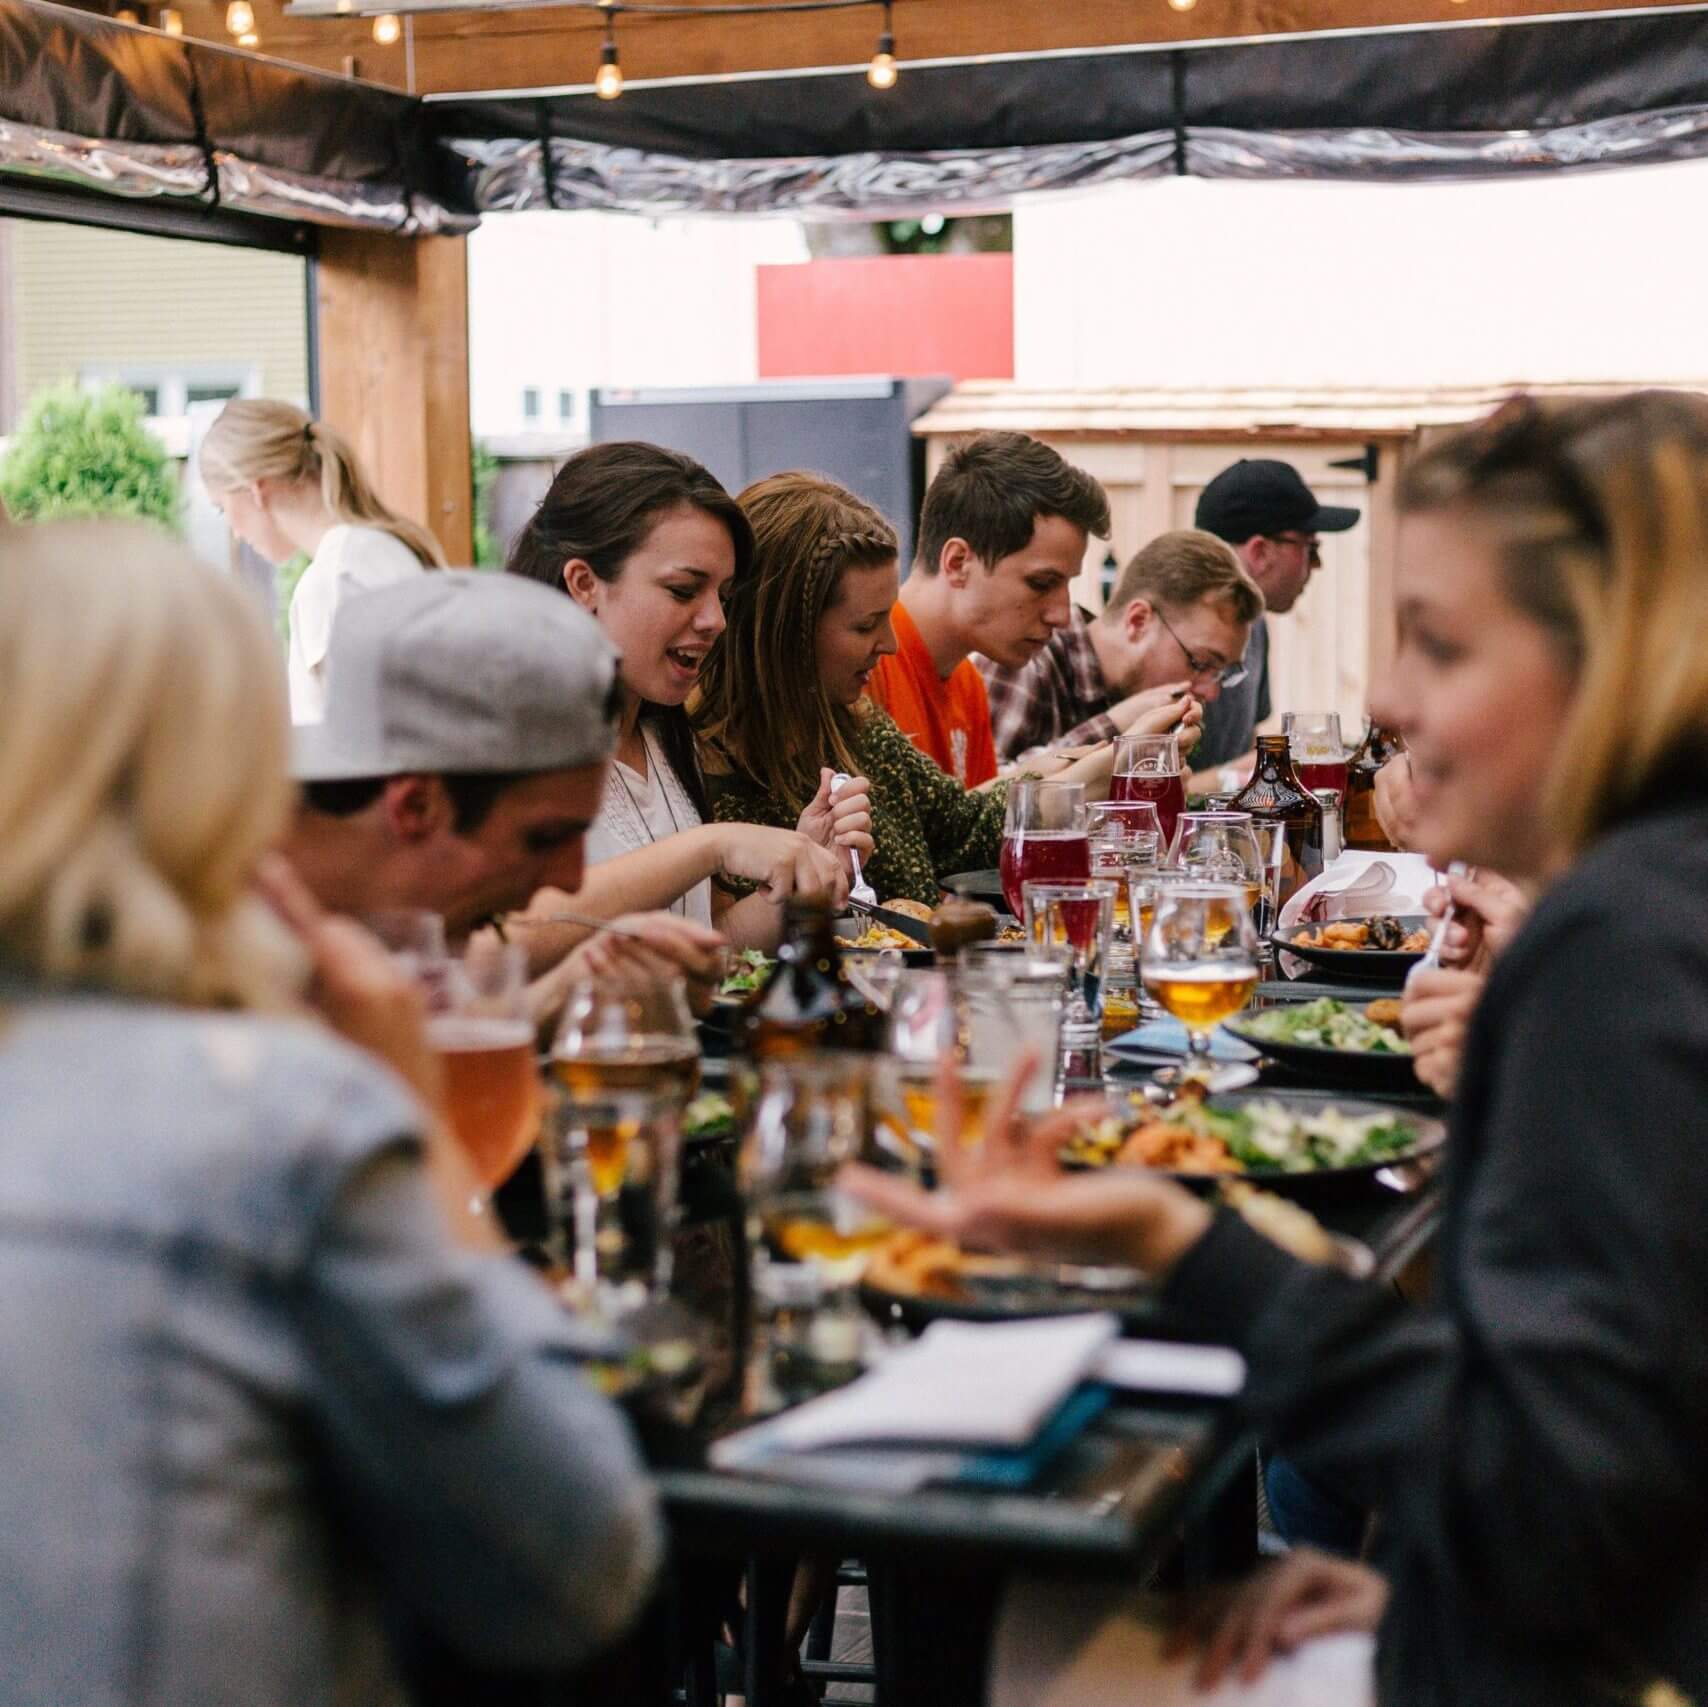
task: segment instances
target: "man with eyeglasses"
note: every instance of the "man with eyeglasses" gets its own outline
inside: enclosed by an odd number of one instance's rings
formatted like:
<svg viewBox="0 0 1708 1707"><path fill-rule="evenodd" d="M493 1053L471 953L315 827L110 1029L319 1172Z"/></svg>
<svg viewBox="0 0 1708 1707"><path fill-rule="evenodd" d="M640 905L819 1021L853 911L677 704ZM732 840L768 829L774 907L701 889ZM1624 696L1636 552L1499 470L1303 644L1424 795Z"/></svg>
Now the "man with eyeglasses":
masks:
<svg viewBox="0 0 1708 1707"><path fill-rule="evenodd" d="M1244 676L1243 656L1250 627L1262 612L1262 597L1229 546L1209 534L1181 529L1153 539L1124 568L1100 617L1076 607L1035 657L1019 668L1005 668L982 656L975 660L986 681L997 753L1006 764L1042 748L1101 744L1125 733L1160 733L1179 728L1190 751L1205 707Z"/></svg>
<svg viewBox="0 0 1708 1707"><path fill-rule="evenodd" d="M1230 544L1262 593L1267 611L1278 614L1292 610L1321 562L1320 534L1349 531L1361 518L1358 508L1322 505L1293 466L1278 460L1242 459L1213 478L1199 497L1195 524ZM1242 760L1253 750L1256 728L1271 716L1267 624L1261 619L1253 625L1244 657L1246 675L1240 683L1231 685L1205 713L1203 737L1192 760L1201 772Z"/></svg>

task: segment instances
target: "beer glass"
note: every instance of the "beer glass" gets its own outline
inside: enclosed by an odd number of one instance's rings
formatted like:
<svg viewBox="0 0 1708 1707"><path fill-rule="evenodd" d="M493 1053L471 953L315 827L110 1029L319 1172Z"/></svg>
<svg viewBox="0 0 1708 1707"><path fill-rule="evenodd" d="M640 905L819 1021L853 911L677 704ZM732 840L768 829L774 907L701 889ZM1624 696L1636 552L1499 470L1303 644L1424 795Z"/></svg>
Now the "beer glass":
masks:
<svg viewBox="0 0 1708 1707"><path fill-rule="evenodd" d="M1124 735L1117 744L1110 790L1110 801L1148 801L1158 810L1162 836L1165 843L1172 841L1180 814L1186 805L1185 778L1177 734Z"/></svg>
<svg viewBox="0 0 1708 1707"><path fill-rule="evenodd" d="M1333 712L1288 712L1283 716L1283 732L1288 737L1289 754L1298 777L1308 791L1332 789L1344 803L1349 778L1348 753L1342 738L1338 714Z"/></svg>
<svg viewBox="0 0 1708 1707"><path fill-rule="evenodd" d="M961 1108L959 1139L963 1145L977 1144L983 1138L985 1109L1001 1078L994 1064L968 1065L953 979L943 971L910 971L901 976L891 1008L887 1041L897 1089L913 1145L927 1151L935 1146L938 1124L937 1090L942 1063L952 1060L960 1064Z"/></svg>
<svg viewBox="0 0 1708 1707"><path fill-rule="evenodd" d="M485 1189L494 1190L512 1174L536 1139L542 1092L535 1057L535 1030L528 1010L526 954L521 945L484 940L471 943L460 960L447 961L438 1002L427 1021L428 1040L441 1062L447 1119Z"/></svg>
<svg viewBox="0 0 1708 1707"><path fill-rule="evenodd" d="M658 1222L672 1212L676 1187L674 1147L679 1138L681 1113L698 1089L700 1065L697 1037L681 978L658 980L631 971L571 985L552 1054L552 1069L564 1091L565 1125L559 1161L570 1188L577 1279L591 1284L601 1272L635 1267L625 1229L643 1214ZM661 1251L668 1243L661 1235L654 1241ZM639 1196L624 1203L626 1188Z"/></svg>
<svg viewBox="0 0 1708 1707"><path fill-rule="evenodd" d="M1221 811L1183 814L1173 865L1190 878L1202 881L1239 884L1245 889L1254 921L1258 920L1266 872L1263 850L1252 815L1243 812Z"/></svg>
<svg viewBox="0 0 1708 1707"><path fill-rule="evenodd" d="M1156 892L1152 919L1142 946L1141 971L1145 993L1186 1028L1188 1044L1186 1071L1189 1076L1209 1079L1209 1039L1216 1026L1248 1005L1258 981L1257 943L1244 886L1182 880L1162 885Z"/></svg>
<svg viewBox="0 0 1708 1707"><path fill-rule="evenodd" d="M828 1293L846 1289L858 1280L871 1249L891 1231L888 1221L838 1189L835 1176L848 1162L879 1160L872 1141L873 1115L870 1058L852 1053L827 1051L763 1062L752 1118L741 1149L740 1177L766 1251L774 1259L806 1264L817 1270Z"/></svg>
<svg viewBox="0 0 1708 1707"><path fill-rule="evenodd" d="M1001 887L1010 912L1017 920L1023 917L1023 884L1032 880L1083 881L1090 876L1090 849L1084 785L1043 781L1022 781L1011 784L1006 806L1004 835L999 862Z"/></svg>

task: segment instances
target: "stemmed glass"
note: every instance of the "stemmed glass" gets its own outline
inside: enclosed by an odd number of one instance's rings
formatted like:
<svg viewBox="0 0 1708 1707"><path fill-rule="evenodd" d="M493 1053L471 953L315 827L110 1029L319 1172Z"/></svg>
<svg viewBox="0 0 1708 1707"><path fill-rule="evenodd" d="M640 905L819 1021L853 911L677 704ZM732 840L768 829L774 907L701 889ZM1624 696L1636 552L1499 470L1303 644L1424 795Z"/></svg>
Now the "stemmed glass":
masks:
<svg viewBox="0 0 1708 1707"><path fill-rule="evenodd" d="M1083 881L1090 876L1090 850L1085 792L1083 784L1022 780L1011 785L1006 804L1004 836L1000 858L1000 883L1010 912L1017 920L1023 916L1023 885L1030 880Z"/></svg>
<svg viewBox="0 0 1708 1707"><path fill-rule="evenodd" d="M469 944L462 958L445 964L438 1000L427 1021L428 1041L440 1060L448 1121L486 1191L495 1189L512 1174L534 1142L539 1124L541 1089L535 1058L535 1034L527 1003L526 951L518 944L481 940Z"/></svg>
<svg viewBox="0 0 1708 1707"><path fill-rule="evenodd" d="M1283 731L1289 739L1289 755L1300 780L1308 791L1333 789L1344 803L1349 780L1348 755L1342 737L1338 712L1289 712L1283 716Z"/></svg>
<svg viewBox="0 0 1708 1707"><path fill-rule="evenodd" d="M1184 814L1174 854L1174 866L1189 877L1202 881L1242 885L1255 920L1262 900L1266 870L1263 849L1250 813L1222 811Z"/></svg>
<svg viewBox="0 0 1708 1707"><path fill-rule="evenodd" d="M1163 1010L1182 1023L1187 1033L1186 1075L1208 1081L1210 1073L1210 1036L1218 1024L1247 1006L1258 983L1257 945L1244 885L1205 883L1187 880L1163 885L1156 893L1153 916L1143 944L1141 964L1144 989Z"/></svg>
<svg viewBox="0 0 1708 1707"><path fill-rule="evenodd" d="M682 979L652 979L633 972L571 984L553 1051L552 1067L566 1094L565 1163L572 1194L576 1279L591 1288L599 1281L601 1256L610 1272L637 1275L654 1298L668 1289L669 1222L674 1213L681 1114L698 1088L700 1067L698 1043Z"/></svg>

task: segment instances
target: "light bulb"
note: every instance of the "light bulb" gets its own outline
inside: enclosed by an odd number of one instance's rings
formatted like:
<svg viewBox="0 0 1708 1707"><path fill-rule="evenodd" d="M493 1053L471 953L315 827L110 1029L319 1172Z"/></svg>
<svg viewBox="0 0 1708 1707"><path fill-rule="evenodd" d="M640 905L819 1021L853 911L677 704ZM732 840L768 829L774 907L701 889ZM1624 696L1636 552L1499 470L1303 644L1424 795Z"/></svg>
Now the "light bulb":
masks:
<svg viewBox="0 0 1708 1707"><path fill-rule="evenodd" d="M401 26L398 14L386 13L375 17L372 28L373 39L378 45L387 46L397 44L401 35Z"/></svg>
<svg viewBox="0 0 1708 1707"><path fill-rule="evenodd" d="M184 34L184 25L182 13L175 8L163 8L159 15L160 28L169 35L180 37Z"/></svg>
<svg viewBox="0 0 1708 1707"><path fill-rule="evenodd" d="M892 53L880 50L869 63L866 75L869 85L878 90L886 90L895 87L898 77L898 68L896 60Z"/></svg>
<svg viewBox="0 0 1708 1707"><path fill-rule="evenodd" d="M1182 12L1191 11L1195 6L1198 0L1168 0L1170 7L1175 10Z"/></svg>
<svg viewBox="0 0 1708 1707"><path fill-rule="evenodd" d="M617 58L617 50L614 43L608 41L602 49L601 63L594 79L594 90L598 98L609 101L619 97L623 87L623 77Z"/></svg>
<svg viewBox="0 0 1708 1707"><path fill-rule="evenodd" d="M255 15L250 0L230 0L225 16L225 22L229 33L238 37L254 31L255 23Z"/></svg>
<svg viewBox="0 0 1708 1707"><path fill-rule="evenodd" d="M253 49L258 48L260 41L258 33L254 31L248 31L237 38L238 45L246 49Z"/></svg>
<svg viewBox="0 0 1708 1707"><path fill-rule="evenodd" d="M133 25L140 23L138 14L134 9L127 7L121 7L113 15L116 21Z"/></svg>

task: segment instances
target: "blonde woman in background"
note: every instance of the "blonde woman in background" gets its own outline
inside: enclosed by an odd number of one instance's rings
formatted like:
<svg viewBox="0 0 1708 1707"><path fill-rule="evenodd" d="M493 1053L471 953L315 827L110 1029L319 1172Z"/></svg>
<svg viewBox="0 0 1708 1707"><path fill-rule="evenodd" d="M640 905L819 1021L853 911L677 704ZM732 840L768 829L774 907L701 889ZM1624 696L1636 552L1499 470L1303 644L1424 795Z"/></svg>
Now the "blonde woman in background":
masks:
<svg viewBox="0 0 1708 1707"><path fill-rule="evenodd" d="M4 1621L0 1655L9 1701L38 1704L130 1695L140 1656L159 1699L247 1707L401 1698L386 1628L417 1629L476 1666L534 1671L570 1665L620 1632L638 1608L658 1553L657 1518L623 1421L575 1371L576 1326L468 1211L470 1181L432 1114L437 1080L416 997L357 926L321 914L270 849L291 806L282 684L273 640L245 592L152 530L126 523L62 523L0 530L0 1109L0 1348L8 1389L0 1502L0 1579L29 1617ZM336 1036L299 1002L309 979Z"/></svg>
<svg viewBox="0 0 1708 1707"><path fill-rule="evenodd" d="M228 403L205 435L198 460L202 480L236 536L276 566L301 553L311 559L294 588L289 609L289 687L292 719L297 722L319 721L324 711L324 668L334 614L343 598L446 564L441 548L427 528L398 514L382 501L362 471L350 446L339 434L287 402L243 398Z"/></svg>

